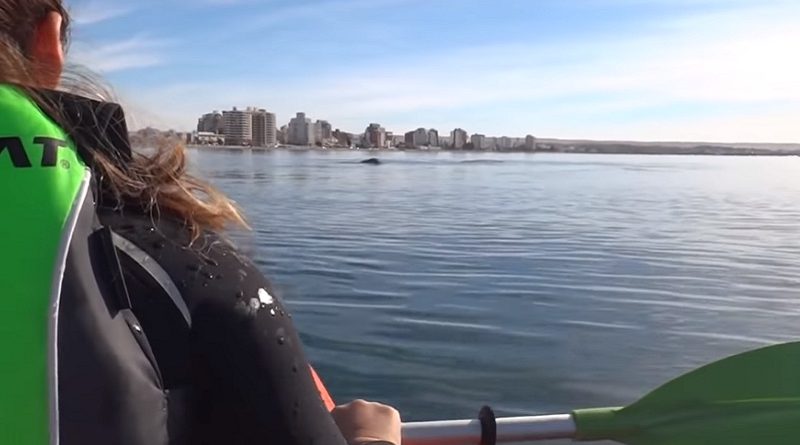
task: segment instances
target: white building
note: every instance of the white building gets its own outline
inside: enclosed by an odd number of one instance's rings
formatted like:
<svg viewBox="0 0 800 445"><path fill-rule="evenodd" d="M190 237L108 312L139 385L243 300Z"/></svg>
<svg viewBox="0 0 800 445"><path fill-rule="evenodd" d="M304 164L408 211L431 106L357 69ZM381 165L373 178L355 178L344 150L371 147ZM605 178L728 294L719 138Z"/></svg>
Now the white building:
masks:
<svg viewBox="0 0 800 445"><path fill-rule="evenodd" d="M451 133L451 137L450 141L451 145L454 149L463 149L466 144L468 139L468 135L466 131L459 128L455 128Z"/></svg>
<svg viewBox="0 0 800 445"><path fill-rule="evenodd" d="M252 110L252 145L256 147L274 147L277 143L277 139L276 118L275 114L268 112L263 109Z"/></svg>
<svg viewBox="0 0 800 445"><path fill-rule="evenodd" d="M428 131L428 145L432 147L438 147L440 144L439 135L437 130L435 129L431 129L429 130Z"/></svg>
<svg viewBox="0 0 800 445"><path fill-rule="evenodd" d="M471 142L473 146L474 150L485 150L489 148L486 142L486 136L482 134L473 134L471 137Z"/></svg>
<svg viewBox="0 0 800 445"><path fill-rule="evenodd" d="M225 137L224 135L212 132L195 132L192 138L191 143L199 145L225 145Z"/></svg>
<svg viewBox="0 0 800 445"><path fill-rule="evenodd" d="M513 140L509 137L504 136L498 139L497 148L500 150L509 150L513 148Z"/></svg>
<svg viewBox="0 0 800 445"><path fill-rule="evenodd" d="M386 143L386 130L379 124L375 123L371 123L367 128L365 132L365 143L368 147L375 148L385 148L387 144Z"/></svg>
<svg viewBox="0 0 800 445"><path fill-rule="evenodd" d="M429 141L428 132L425 128L418 128L413 132L412 140L413 146L417 147L421 147L429 145Z"/></svg>
<svg viewBox="0 0 800 445"><path fill-rule="evenodd" d="M332 128L331 124L327 121L323 120L317 120L314 126L315 134L315 142L320 143L328 141L332 138Z"/></svg>
<svg viewBox="0 0 800 445"><path fill-rule="evenodd" d="M535 137L531 135L527 135L525 139L525 149L528 151L536 151L537 142Z"/></svg>
<svg viewBox="0 0 800 445"><path fill-rule="evenodd" d="M197 132L220 134L224 133L224 125L223 114L215 110L214 112L205 114L200 118L198 120Z"/></svg>
<svg viewBox="0 0 800 445"><path fill-rule="evenodd" d="M310 146L315 144L315 125L306 117L305 113L298 112L295 118L292 118L288 126L287 143L291 145Z"/></svg>
<svg viewBox="0 0 800 445"><path fill-rule="evenodd" d="M230 111L223 111L224 132L227 145L239 146L252 145L252 113L248 110L239 110L235 107Z"/></svg>

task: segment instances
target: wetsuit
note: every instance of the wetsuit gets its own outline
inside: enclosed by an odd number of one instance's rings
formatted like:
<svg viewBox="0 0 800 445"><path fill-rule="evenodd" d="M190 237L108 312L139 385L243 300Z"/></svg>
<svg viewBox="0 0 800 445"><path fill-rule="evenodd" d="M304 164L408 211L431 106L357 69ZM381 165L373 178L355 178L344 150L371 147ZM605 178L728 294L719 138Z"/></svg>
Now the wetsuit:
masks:
<svg viewBox="0 0 800 445"><path fill-rule="evenodd" d="M138 212L131 213L102 209L99 217L118 234L131 242L159 264L170 277L186 304L190 323L151 275L136 263L123 247L120 257L134 312L146 333L167 391L174 397L185 398L189 409L184 419L172 418L176 422L185 423L185 437L174 443L209 444L344 444L343 439L320 399L289 313L277 299L268 282L250 260L238 254L231 244L213 233L206 233L192 244L190 232L179 222L164 216L154 223L150 217ZM173 417L183 417L184 413L175 413Z"/></svg>
<svg viewBox="0 0 800 445"><path fill-rule="evenodd" d="M0 84L0 253L0 290L0 371L0 442L28 445L61 444L173 445L178 444L346 444L319 395L290 316L257 268L219 235L207 231L192 243L190 231L177 219L144 211L139 205L113 202L92 159L96 150L123 164L131 159L124 118L118 106L47 91L42 96L58 114L58 122L17 88Z"/></svg>

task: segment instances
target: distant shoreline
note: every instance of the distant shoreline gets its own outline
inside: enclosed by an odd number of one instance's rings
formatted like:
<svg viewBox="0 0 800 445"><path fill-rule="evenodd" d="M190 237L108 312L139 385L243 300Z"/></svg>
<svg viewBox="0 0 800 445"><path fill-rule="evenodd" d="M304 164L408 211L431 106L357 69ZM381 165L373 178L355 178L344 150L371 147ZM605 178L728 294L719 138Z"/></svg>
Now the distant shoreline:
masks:
<svg viewBox="0 0 800 445"><path fill-rule="evenodd" d="M716 145L681 146L663 146L652 143L647 145L623 144L607 143L562 144L547 144L547 147L534 152L518 150L506 151L437 149L430 150L422 149L392 149L364 148L354 149L337 147L326 148L316 147L284 146L271 148L261 147L202 145L187 145L192 149L212 151L251 151L255 152L286 151L303 152L307 151L330 152L362 152L366 153L377 152L450 153L490 153L495 154L518 153L537 154L556 153L579 154L613 154L636 155L669 155L704 156L800 156L800 149L781 149L777 150L761 148L751 148Z"/></svg>

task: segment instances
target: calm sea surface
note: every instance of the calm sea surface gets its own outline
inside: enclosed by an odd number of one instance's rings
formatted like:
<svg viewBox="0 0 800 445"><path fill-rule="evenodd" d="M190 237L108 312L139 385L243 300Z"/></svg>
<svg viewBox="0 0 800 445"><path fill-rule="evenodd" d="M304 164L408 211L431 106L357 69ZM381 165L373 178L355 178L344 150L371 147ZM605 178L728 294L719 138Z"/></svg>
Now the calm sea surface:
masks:
<svg viewBox="0 0 800 445"><path fill-rule="evenodd" d="M336 399L343 401L358 397L380 400L398 406L407 421L474 417L482 404L490 404L502 415L565 412L573 408L627 404L671 378L700 365L734 353L800 337L800 158L742 158L602 155L319 152L215 152L192 150L189 155L194 169L230 194L247 212L255 231L235 238L269 276L293 312L309 354ZM361 165L358 161L375 155L382 158L383 166Z"/></svg>

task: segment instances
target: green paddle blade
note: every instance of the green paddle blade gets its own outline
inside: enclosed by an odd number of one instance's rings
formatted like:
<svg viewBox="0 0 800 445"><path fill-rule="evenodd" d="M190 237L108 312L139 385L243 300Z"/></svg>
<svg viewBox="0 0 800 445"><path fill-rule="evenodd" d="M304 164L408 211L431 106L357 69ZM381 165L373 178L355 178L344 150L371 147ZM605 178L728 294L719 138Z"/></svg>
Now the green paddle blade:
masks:
<svg viewBox="0 0 800 445"><path fill-rule="evenodd" d="M609 439L632 445L795 445L800 443L800 341L768 347L736 355L708 365L677 378L655 390L637 402L625 408L578 410L573 413L577 426L576 440L588 441Z"/></svg>

